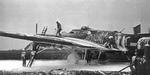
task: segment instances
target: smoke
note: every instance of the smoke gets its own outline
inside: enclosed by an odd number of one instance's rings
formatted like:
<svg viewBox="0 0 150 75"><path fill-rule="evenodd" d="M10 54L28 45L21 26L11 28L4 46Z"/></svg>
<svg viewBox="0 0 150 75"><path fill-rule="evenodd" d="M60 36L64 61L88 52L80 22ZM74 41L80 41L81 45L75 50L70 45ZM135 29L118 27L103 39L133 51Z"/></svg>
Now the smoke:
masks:
<svg viewBox="0 0 150 75"><path fill-rule="evenodd" d="M70 64L78 64L80 58L77 53L77 52L73 50L73 51L69 56L68 54L67 62Z"/></svg>

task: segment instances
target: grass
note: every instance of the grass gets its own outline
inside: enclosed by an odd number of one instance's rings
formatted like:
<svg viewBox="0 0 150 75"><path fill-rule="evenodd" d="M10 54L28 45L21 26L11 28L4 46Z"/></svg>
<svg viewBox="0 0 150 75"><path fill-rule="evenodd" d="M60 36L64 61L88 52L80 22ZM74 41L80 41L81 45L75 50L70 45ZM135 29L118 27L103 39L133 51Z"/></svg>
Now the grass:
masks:
<svg viewBox="0 0 150 75"><path fill-rule="evenodd" d="M67 59L67 57L70 53L70 51L64 50L58 50L53 49L49 50L46 50L38 54L35 58L36 59L43 59L50 60L50 59L54 60L63 59ZM4 51L0 50L0 60L20 60L21 58L21 54L22 50L12 50ZM116 60L117 61L127 61L127 59L125 55L121 55L121 53L107 52L106 55L108 58L114 61ZM31 51L29 49L27 52L27 59L29 59L31 55L30 54ZM83 57L84 53L82 53L79 49L78 53L80 57ZM97 59L97 56L96 57Z"/></svg>
<svg viewBox="0 0 150 75"><path fill-rule="evenodd" d="M47 50L42 52L36 56L36 59L66 59L66 58L69 53L68 53L64 51L59 51L51 50ZM23 51L19 50L14 50L2 51L1 49L0 54L0 60L10 60L8 59L15 60L20 60L21 58L21 52ZM31 57L30 56L30 51L27 51L27 58Z"/></svg>

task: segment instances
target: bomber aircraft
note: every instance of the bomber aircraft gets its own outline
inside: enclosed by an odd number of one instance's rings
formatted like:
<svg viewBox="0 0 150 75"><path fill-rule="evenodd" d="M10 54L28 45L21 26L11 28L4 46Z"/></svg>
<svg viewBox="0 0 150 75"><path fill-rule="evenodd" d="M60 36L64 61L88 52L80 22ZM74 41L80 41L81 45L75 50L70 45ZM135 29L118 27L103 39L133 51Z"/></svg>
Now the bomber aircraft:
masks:
<svg viewBox="0 0 150 75"><path fill-rule="evenodd" d="M0 32L0 36L13 38L27 40L32 42L24 48L24 50L28 49L29 46L32 46L32 55L29 62L27 66L30 68L34 60L36 55L41 52L45 50L44 48L47 46L50 47L55 47L61 49L65 48L70 48L70 49L73 53L75 49L79 49L80 48L81 50L85 50L84 60L89 60L85 58L88 57L88 51L90 51L95 50L95 49L99 51L98 58L98 59L100 58L102 53L111 51L112 52L123 52L121 53L126 54L129 59L131 59L131 56L134 55L134 50L136 46L136 44L138 40L141 36L149 36L146 34L126 34L116 31L109 31L95 30L88 27L84 26L80 29L75 29L68 33L62 33L61 36L51 35L46 34L47 28L48 27L44 27L44 28L41 34L37 34L37 24L36 27L36 35L30 35L15 33L9 33L1 31Z"/></svg>

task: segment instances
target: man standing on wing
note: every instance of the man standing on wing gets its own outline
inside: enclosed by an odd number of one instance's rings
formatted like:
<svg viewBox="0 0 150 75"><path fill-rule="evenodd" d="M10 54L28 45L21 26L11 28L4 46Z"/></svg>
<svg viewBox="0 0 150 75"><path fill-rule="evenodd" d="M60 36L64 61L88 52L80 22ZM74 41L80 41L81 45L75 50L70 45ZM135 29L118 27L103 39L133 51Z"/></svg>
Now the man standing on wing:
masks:
<svg viewBox="0 0 150 75"><path fill-rule="evenodd" d="M61 24L57 21L56 20L57 26L57 31L56 36L61 36L61 33L60 33L62 29Z"/></svg>

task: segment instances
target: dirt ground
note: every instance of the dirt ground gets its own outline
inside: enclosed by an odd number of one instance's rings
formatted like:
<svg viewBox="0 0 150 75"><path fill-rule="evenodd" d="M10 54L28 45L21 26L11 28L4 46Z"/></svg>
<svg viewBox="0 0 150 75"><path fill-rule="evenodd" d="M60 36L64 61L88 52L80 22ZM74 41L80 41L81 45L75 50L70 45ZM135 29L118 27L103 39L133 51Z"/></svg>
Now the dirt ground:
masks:
<svg viewBox="0 0 150 75"><path fill-rule="evenodd" d="M59 71L59 70L67 72L65 71L76 71L80 72L78 71L96 72L94 71L99 72L103 72L101 71L109 73L113 71L114 72L116 72L129 65L129 63L127 62L110 62L103 64L94 64L92 65L84 64L82 60L80 60L78 64L67 64L69 63L65 60L36 60L33 64L33 66L29 68L30 67L22 67L22 61L20 60L0 60L0 70L17 73L24 73L22 72L26 73L25 72L29 73L34 72L43 72L48 73L53 70L55 70ZM130 72L130 69L128 68L123 71L123 72L128 73L126 72Z"/></svg>

